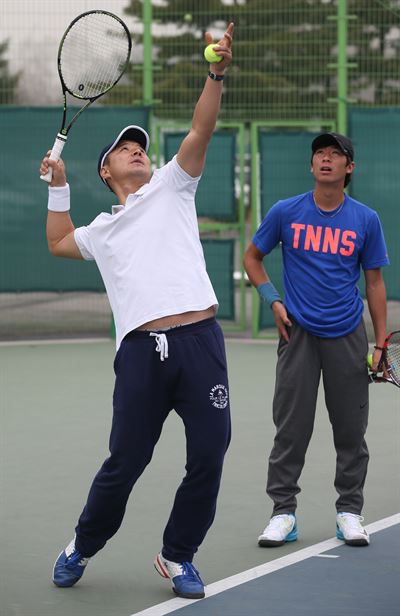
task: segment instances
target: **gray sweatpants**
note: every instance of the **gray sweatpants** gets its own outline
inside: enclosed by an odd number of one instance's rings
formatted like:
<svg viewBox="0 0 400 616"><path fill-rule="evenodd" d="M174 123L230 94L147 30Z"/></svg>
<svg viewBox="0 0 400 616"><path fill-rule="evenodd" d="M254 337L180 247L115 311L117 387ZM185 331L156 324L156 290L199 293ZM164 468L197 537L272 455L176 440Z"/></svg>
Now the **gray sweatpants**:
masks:
<svg viewBox="0 0 400 616"><path fill-rule="evenodd" d="M366 363L368 343L363 320L352 334L338 338L321 338L311 335L294 322L290 330L290 341L279 340L275 392L273 403L273 417L276 428L276 434L269 460L267 491L274 503L273 514L294 512L297 504L296 496L300 491L298 480L302 471L308 446L313 430L319 381L322 373L326 405L333 431L333 437L337 456L335 486L339 496L336 502L336 510L360 514L363 504L363 488L366 476L369 456L364 437L368 421L368 374Z"/></svg>

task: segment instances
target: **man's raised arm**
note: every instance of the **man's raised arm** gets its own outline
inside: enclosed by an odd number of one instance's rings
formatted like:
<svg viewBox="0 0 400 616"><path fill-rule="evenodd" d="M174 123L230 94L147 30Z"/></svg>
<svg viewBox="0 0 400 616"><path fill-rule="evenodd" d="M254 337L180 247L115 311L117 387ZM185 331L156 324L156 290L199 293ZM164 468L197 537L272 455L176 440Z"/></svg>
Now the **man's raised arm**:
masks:
<svg viewBox="0 0 400 616"><path fill-rule="evenodd" d="M214 51L223 58L221 62L210 64L210 73L214 78L208 77L193 114L192 125L190 131L183 141L177 155L178 164L191 176L196 177L201 175L204 166L207 147L215 128L220 108L223 85L223 76L232 59L231 49L234 24L230 23L223 37L214 47ZM205 40L207 45L212 44L212 35L206 31Z"/></svg>

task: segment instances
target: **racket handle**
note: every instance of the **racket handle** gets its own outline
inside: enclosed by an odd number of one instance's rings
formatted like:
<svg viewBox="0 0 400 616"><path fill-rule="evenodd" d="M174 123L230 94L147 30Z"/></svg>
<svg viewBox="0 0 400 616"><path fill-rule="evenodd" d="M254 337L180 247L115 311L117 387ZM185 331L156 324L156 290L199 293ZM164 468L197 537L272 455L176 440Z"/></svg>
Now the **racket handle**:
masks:
<svg viewBox="0 0 400 616"><path fill-rule="evenodd" d="M67 139L67 137L59 133L58 133L53 146L51 153L49 157L50 160L58 161L60 159L63 148ZM52 179L53 171L50 167L45 175L40 175L40 179L49 183L50 183Z"/></svg>

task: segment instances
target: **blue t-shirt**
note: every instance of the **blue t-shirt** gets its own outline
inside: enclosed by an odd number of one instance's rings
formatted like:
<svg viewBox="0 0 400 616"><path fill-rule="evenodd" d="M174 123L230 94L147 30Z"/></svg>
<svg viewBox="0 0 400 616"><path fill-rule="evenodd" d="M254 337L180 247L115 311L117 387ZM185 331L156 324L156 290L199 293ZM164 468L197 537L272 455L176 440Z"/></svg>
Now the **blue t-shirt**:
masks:
<svg viewBox="0 0 400 616"><path fill-rule="evenodd" d="M329 216L322 214L315 204L312 191L278 202L270 209L253 238L253 243L262 253L267 254L281 241L284 271L285 304L288 311L299 324L313 335L326 338L333 338L346 335L354 330L362 319L363 303L357 284L360 276L360 267L364 270L379 268L389 263L383 232L377 213L363 204L346 195L343 204Z"/></svg>

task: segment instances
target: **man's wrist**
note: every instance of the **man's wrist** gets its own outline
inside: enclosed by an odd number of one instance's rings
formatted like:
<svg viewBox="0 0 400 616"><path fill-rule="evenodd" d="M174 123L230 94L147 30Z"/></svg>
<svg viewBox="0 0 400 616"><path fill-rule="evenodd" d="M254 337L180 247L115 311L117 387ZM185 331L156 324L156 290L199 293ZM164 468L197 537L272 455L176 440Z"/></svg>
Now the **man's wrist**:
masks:
<svg viewBox="0 0 400 616"><path fill-rule="evenodd" d="M68 183L64 186L58 187L53 187L49 186L48 193L48 210L55 212L65 212L70 210L70 189Z"/></svg>
<svg viewBox="0 0 400 616"><path fill-rule="evenodd" d="M224 73L218 73L214 71L209 70L208 73L208 77L212 79L214 81L223 81L224 77Z"/></svg>
<svg viewBox="0 0 400 616"><path fill-rule="evenodd" d="M282 302L282 299L279 294L277 290L271 282L266 282L257 286L257 290L262 300L266 302L271 308L274 302Z"/></svg>

